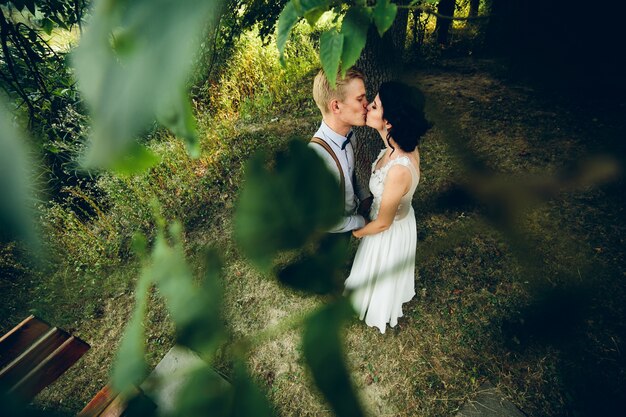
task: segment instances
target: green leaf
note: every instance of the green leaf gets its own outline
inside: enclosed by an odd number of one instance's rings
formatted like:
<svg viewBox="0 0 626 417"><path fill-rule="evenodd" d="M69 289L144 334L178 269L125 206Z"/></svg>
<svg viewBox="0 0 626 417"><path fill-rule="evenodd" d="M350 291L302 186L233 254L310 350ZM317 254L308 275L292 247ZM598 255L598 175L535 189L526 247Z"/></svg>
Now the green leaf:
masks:
<svg viewBox="0 0 626 417"><path fill-rule="evenodd" d="M0 96L0 242L6 242L17 239L26 242L36 253L40 248L40 243L37 236L35 225L35 205L32 166L32 162L28 156L25 137L13 122L13 117L4 104L4 97Z"/></svg>
<svg viewBox="0 0 626 417"><path fill-rule="evenodd" d="M194 117L190 98L189 98L186 90L179 92L178 97L174 97L170 100L163 103L169 107L157 109L157 114L159 122L170 129L175 135L184 139L187 145L187 151L192 158L196 158L200 156L200 150L199 141L197 135L196 122Z"/></svg>
<svg viewBox="0 0 626 417"><path fill-rule="evenodd" d="M143 270L135 291L135 307L131 318L126 328L119 348L117 352L116 359L113 367L111 379L114 389L121 393L131 393L135 387L143 381L147 374L148 368L145 358L145 338L143 326L143 320L145 315L148 299L148 291L152 282L151 273L151 268L147 265Z"/></svg>
<svg viewBox="0 0 626 417"><path fill-rule="evenodd" d="M291 31L300 18L301 17L298 13L296 7L291 1L286 4L279 17L277 31L277 46L279 51L280 61L283 66L285 65L284 56L284 50Z"/></svg>
<svg viewBox="0 0 626 417"><path fill-rule="evenodd" d="M334 88L336 84L336 79L343 48L344 36L343 34L339 33L334 29L322 33L320 40L320 58L322 67L331 86Z"/></svg>
<svg viewBox="0 0 626 417"><path fill-rule="evenodd" d="M127 152L112 163L111 168L118 175L125 177L131 176L145 171L157 165L161 160L161 158L144 146L133 141L127 148Z"/></svg>
<svg viewBox="0 0 626 417"><path fill-rule="evenodd" d="M318 235L334 225L340 219L343 205L336 179L316 153L302 142L292 141L289 145L289 151L277 153L273 169L266 168L265 154L257 153L247 164L243 188L240 195L235 216L235 236L243 253L259 267L265 269L269 268L273 257L281 250L298 248L312 237Z"/></svg>
<svg viewBox="0 0 626 417"><path fill-rule="evenodd" d="M219 283L221 267L221 262L215 252L207 253L207 268L205 278L200 286L195 285L193 275L185 259L180 225L174 223L170 229L175 245L170 247L163 235L157 238L154 249L152 275L159 290L165 299L172 318L176 326L177 342L203 354L210 354L217 346L223 333L222 329L220 311L221 303L221 288Z"/></svg>
<svg viewBox="0 0 626 417"><path fill-rule="evenodd" d="M376 4L373 11L373 16L374 22L378 30L380 36L382 37L384 34L392 25L397 13L397 5L393 3L390 3L390 0L377 0Z"/></svg>
<svg viewBox="0 0 626 417"><path fill-rule="evenodd" d="M229 416L233 406L233 389L225 380L210 367L206 366L192 370L188 376L175 401L175 416L188 417Z"/></svg>
<svg viewBox="0 0 626 417"><path fill-rule="evenodd" d="M193 116L189 102L184 96L198 42L207 25L214 25L221 11L221 2L217 0L196 0L160 1L156 8L153 0L115 1L108 0L96 2L91 22L73 55L73 60L79 85L92 116L91 136L85 165L108 168L131 147L134 141L157 117L171 129L186 140L192 155L197 154L197 140L192 120ZM123 34L122 40L114 40L111 34Z"/></svg>
<svg viewBox="0 0 626 417"><path fill-rule="evenodd" d="M363 416L362 410L354 390L345 362L342 345L341 334L343 323L352 316L353 311L347 299L343 298L323 307L311 316L306 322L302 341L304 357L311 371L314 381L338 417L354 417Z"/></svg>
<svg viewBox="0 0 626 417"><path fill-rule="evenodd" d="M54 27L54 22L48 18L46 17L41 20L40 24L42 28L47 35L50 35Z"/></svg>
<svg viewBox="0 0 626 417"><path fill-rule="evenodd" d="M341 59L342 63L342 77L345 76L345 72L356 63L362 51L366 44L368 28L371 22L371 10L364 7L351 7L347 12L343 20L341 32L344 36L343 50Z"/></svg>
<svg viewBox="0 0 626 417"><path fill-rule="evenodd" d="M348 258L349 238L344 238L344 236L333 234L326 234L312 255L306 255L289 265L280 269L277 273L278 278L282 283L295 289L318 294L327 294L333 292L342 292L345 278L344 266Z"/></svg>
<svg viewBox="0 0 626 417"><path fill-rule="evenodd" d="M302 0L301 3L303 10L303 14L305 18L310 26L314 26L319 19L323 13L327 11L329 7L329 0Z"/></svg>
<svg viewBox="0 0 626 417"><path fill-rule="evenodd" d="M251 416L258 417L273 417L271 405L261 391L254 382L248 372L244 363L237 361L234 366L234 377L232 382L234 390L234 396L233 409L231 415L233 417L247 417Z"/></svg>
<svg viewBox="0 0 626 417"><path fill-rule="evenodd" d="M33 15L36 13L36 9L35 0L25 0L24 2L26 6Z"/></svg>

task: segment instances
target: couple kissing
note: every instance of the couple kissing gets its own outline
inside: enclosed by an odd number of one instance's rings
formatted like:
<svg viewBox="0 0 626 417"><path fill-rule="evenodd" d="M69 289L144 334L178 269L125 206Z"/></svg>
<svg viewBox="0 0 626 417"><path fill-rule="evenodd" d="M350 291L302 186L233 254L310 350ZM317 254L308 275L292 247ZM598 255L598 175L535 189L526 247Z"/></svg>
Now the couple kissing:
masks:
<svg viewBox="0 0 626 417"><path fill-rule="evenodd" d="M411 202L420 177L420 159L418 144L430 126L424 115L423 99L419 91L403 83L392 81L382 83L374 100L368 104L363 73L351 67L343 78L338 74L335 88L331 87L323 71L318 72L313 84L313 96L322 116L322 122L309 145L322 159L327 167L337 178L344 201L344 212L342 218L329 232L331 238L347 241L351 235L360 240L350 273L345 282L346 291L361 320L385 333L386 325L395 326L402 315L402 304L411 300L415 294L415 260L417 237L416 221ZM351 127L365 125L376 130L382 142L382 149L372 164L368 190L360 189L355 180L354 136Z"/></svg>

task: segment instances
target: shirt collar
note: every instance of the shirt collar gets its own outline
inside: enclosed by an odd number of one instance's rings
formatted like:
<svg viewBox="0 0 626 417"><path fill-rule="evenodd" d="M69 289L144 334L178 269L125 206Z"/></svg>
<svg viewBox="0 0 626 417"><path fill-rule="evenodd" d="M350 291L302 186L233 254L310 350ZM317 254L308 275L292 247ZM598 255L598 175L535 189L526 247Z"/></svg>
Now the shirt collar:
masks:
<svg viewBox="0 0 626 417"><path fill-rule="evenodd" d="M321 125L319 130L321 130L327 139L331 140L337 147L341 148L342 145L346 139L346 136L343 136L337 133L333 130L322 120Z"/></svg>

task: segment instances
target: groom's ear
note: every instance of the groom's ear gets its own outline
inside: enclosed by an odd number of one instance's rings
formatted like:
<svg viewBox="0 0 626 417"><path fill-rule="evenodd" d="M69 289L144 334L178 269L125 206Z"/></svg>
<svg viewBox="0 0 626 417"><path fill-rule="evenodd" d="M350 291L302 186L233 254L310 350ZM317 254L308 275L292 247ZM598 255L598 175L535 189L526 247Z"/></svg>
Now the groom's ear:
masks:
<svg viewBox="0 0 626 417"><path fill-rule="evenodd" d="M329 102L329 109L331 113L336 114L339 112L339 101L336 99L334 99Z"/></svg>

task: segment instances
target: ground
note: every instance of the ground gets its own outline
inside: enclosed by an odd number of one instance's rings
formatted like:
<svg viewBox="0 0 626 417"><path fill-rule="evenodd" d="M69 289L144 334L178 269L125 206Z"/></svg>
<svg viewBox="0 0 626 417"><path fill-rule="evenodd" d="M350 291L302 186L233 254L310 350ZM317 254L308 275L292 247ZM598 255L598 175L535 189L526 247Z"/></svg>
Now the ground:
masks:
<svg viewBox="0 0 626 417"><path fill-rule="evenodd" d="M450 416L488 380L529 416L613 415L624 400L626 365L621 351L624 341L624 238L623 147L625 102L602 99L582 100L580 96L550 93L541 86L509 78L503 66L496 61L465 59L444 60L439 66L412 70L406 80L423 88L434 125L421 146L422 176L414 201L418 226L418 257L415 298L406 305L398 326L383 335L354 318L345 329L345 352L354 383L369 416ZM224 318L232 343L279 325L296 312L308 311L325 302L323 298L306 296L280 286L273 277L259 274L240 256L231 236L232 204L225 204L222 211L186 234L189 257L193 258L205 244L218 244L226 261ZM116 297L107 297L91 318L76 318L71 330L92 344L92 350L67 374L38 397L39 405L75 412L106 382L108 368L132 303L132 283L121 287ZM313 386L300 354L298 330L288 330L252 344L248 366L280 416L330 416L330 411ZM307 140L317 125L316 115L304 117L282 116L277 120L237 126L240 138L276 136L275 146L282 146L291 136ZM151 365L155 364L172 343L172 327L156 294L146 321ZM227 376L230 371L227 353L219 357L214 367ZM27 311L12 301L11 317ZM122 275L131 276L137 266L129 266Z"/></svg>

